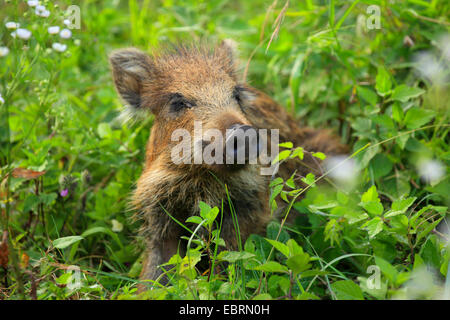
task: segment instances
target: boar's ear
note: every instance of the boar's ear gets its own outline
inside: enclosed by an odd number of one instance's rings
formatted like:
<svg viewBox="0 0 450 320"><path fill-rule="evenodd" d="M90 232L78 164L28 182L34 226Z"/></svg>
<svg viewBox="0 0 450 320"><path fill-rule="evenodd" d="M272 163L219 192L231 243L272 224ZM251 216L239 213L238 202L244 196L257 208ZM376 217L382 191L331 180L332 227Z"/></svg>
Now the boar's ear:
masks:
<svg viewBox="0 0 450 320"><path fill-rule="evenodd" d="M115 85L118 92L127 105L131 110L129 111L136 111L150 106L144 106L142 96L144 85L150 81L152 76L153 64L151 59L147 54L139 50L132 48L120 49L112 52L109 57Z"/></svg>
<svg viewBox="0 0 450 320"><path fill-rule="evenodd" d="M224 54L224 60L222 60L225 65L226 70L232 77L236 79L239 66L239 60L238 43L231 39L226 39L221 42L219 46L219 50Z"/></svg>

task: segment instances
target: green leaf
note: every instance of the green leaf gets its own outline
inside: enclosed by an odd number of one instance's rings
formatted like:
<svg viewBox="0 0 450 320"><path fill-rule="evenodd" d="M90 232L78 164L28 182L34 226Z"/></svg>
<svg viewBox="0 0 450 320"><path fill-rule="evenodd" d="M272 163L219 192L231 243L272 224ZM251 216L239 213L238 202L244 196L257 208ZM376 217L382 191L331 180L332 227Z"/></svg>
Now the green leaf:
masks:
<svg viewBox="0 0 450 320"><path fill-rule="evenodd" d="M52 241L54 247L59 249L63 249L66 248L71 245L84 239L84 237L80 236L66 236L68 237L64 237L56 239Z"/></svg>
<svg viewBox="0 0 450 320"><path fill-rule="evenodd" d="M418 88L413 87L409 87L403 84L401 84L394 89L391 98L394 100L405 102L413 98L415 98L425 93L425 90Z"/></svg>
<svg viewBox="0 0 450 320"><path fill-rule="evenodd" d="M269 242L272 246L282 253L284 256L289 257L289 247L286 245L278 241L265 238L265 240Z"/></svg>
<svg viewBox="0 0 450 320"><path fill-rule="evenodd" d="M375 87L379 95L384 97L390 93L392 86L392 82L390 78L390 76L387 70L382 66L378 68L378 70L376 78L376 85Z"/></svg>
<svg viewBox="0 0 450 320"><path fill-rule="evenodd" d="M335 293L338 300L364 300L363 292L362 291L360 287L352 281L350 280L341 280L335 282L331 284L331 287L334 293Z"/></svg>
<svg viewBox="0 0 450 320"><path fill-rule="evenodd" d="M375 258L375 262L378 267L379 267L381 271L387 278L391 283L395 283L397 276L398 276L398 272L390 263L385 260L381 258L376 256Z"/></svg>
<svg viewBox="0 0 450 320"><path fill-rule="evenodd" d="M297 255L305 253L304 252L303 248L299 245L298 244L294 239L289 239L286 243L286 244L289 249L289 254L290 256Z"/></svg>
<svg viewBox="0 0 450 320"><path fill-rule="evenodd" d="M402 123L402 122L404 115L403 109L402 109L398 103L395 103L392 107L392 118L398 123Z"/></svg>
<svg viewBox="0 0 450 320"><path fill-rule="evenodd" d="M377 190L375 185L373 185L362 195L361 202L365 202L380 201L379 199Z"/></svg>
<svg viewBox="0 0 450 320"><path fill-rule="evenodd" d="M326 155L324 153L320 152L315 152L311 154L313 155L311 156L313 156L320 159L320 160L324 160L326 159Z"/></svg>
<svg viewBox="0 0 450 320"><path fill-rule="evenodd" d="M330 241L330 242L332 246L335 242L338 243L339 241L339 237L340 233L342 230L342 226L338 223L336 219L330 219L327 223L324 230L325 237L325 241Z"/></svg>
<svg viewBox="0 0 450 320"><path fill-rule="evenodd" d="M257 270L267 272L274 272L287 273L288 271L287 267L280 264L280 263L273 261L269 261L265 263L254 268L254 270Z"/></svg>
<svg viewBox="0 0 450 320"><path fill-rule="evenodd" d="M435 236L430 236L425 242L420 251L420 255L423 259L425 263L432 266L437 269L441 268L440 267L441 256L440 253L439 244Z"/></svg>
<svg viewBox="0 0 450 320"><path fill-rule="evenodd" d="M291 142L283 142L285 143L280 143L279 146L281 147L290 149L293 148L293 143Z"/></svg>
<svg viewBox="0 0 450 320"><path fill-rule="evenodd" d="M383 216L386 218L395 216L401 214L405 213L408 208L413 204L416 199L416 197L408 197L410 198L396 200L392 203L391 210L390 210Z"/></svg>
<svg viewBox="0 0 450 320"><path fill-rule="evenodd" d="M370 202L365 202L361 203L361 205L369 214L374 215L380 215L382 214L384 209L382 204L378 201L368 201Z"/></svg>
<svg viewBox="0 0 450 320"><path fill-rule="evenodd" d="M272 298L270 294L268 293L262 293L252 298L254 299L251 300L272 300Z"/></svg>
<svg viewBox="0 0 450 320"><path fill-rule="evenodd" d="M380 153L370 160L369 167L370 169L373 173L373 177L374 179L378 179L385 176L390 173L393 167L393 164L391 160L385 155Z"/></svg>
<svg viewBox="0 0 450 320"><path fill-rule="evenodd" d="M278 185L274 187L270 196L269 204L270 203L272 203L272 200L273 202L278 195L279 195L283 188L283 185Z"/></svg>
<svg viewBox="0 0 450 320"><path fill-rule="evenodd" d="M270 182L269 187L273 187L275 186L283 183L283 179L280 177L278 177L276 178Z"/></svg>
<svg viewBox="0 0 450 320"><path fill-rule="evenodd" d="M226 261L232 263L234 263L240 260L247 260L251 258L255 257L255 254L249 252L241 251L243 252L233 251L224 251L219 254L218 259Z"/></svg>
<svg viewBox="0 0 450 320"><path fill-rule="evenodd" d="M217 207L211 208L209 205L202 201L199 201L200 215L200 216L208 222L205 223L209 226L212 225L213 222L216 218L219 212L219 210Z"/></svg>
<svg viewBox="0 0 450 320"><path fill-rule="evenodd" d="M376 94L373 90L364 87L358 86L357 87L357 92L358 96L371 105L374 106L377 104L378 98Z"/></svg>
<svg viewBox="0 0 450 320"><path fill-rule="evenodd" d="M199 224L205 219L203 219L199 216L191 216L187 218L186 221L187 222L198 224Z"/></svg>
<svg viewBox="0 0 450 320"><path fill-rule="evenodd" d="M100 123L98 126L97 131L100 137L103 138L111 137L112 135L112 130L109 124L107 123Z"/></svg>
<svg viewBox="0 0 450 320"><path fill-rule="evenodd" d="M40 198L37 195L33 194L29 194L26 198L24 202L23 208L23 212L27 212L34 209L40 202Z"/></svg>
<svg viewBox="0 0 450 320"><path fill-rule="evenodd" d="M120 247L123 247L123 245L118 236L118 235L108 228L99 226L100 227L94 227L89 229L85 231L81 234L81 237L85 238L89 236L97 233L101 233L106 234L112 237L115 241Z"/></svg>
<svg viewBox="0 0 450 320"><path fill-rule="evenodd" d="M408 129L415 129L420 127L431 121L434 118L435 114L434 110L422 109L416 107L412 107L414 108L409 109L406 114L404 119L404 123Z"/></svg>
<svg viewBox="0 0 450 320"><path fill-rule="evenodd" d="M363 227L368 231L369 237L371 240L373 238L383 230L383 222L380 217L376 217L366 222L362 227Z"/></svg>
<svg viewBox="0 0 450 320"><path fill-rule="evenodd" d="M290 156L291 158L295 158L297 157L301 160L303 160L304 156L304 149L302 147L298 147L296 148L295 148Z"/></svg>
<svg viewBox="0 0 450 320"><path fill-rule="evenodd" d="M294 64L291 69L291 72L289 80L289 86L291 90L292 104L293 102L294 107L297 105L299 97L299 90L302 76L303 72L303 63L305 59L305 54L301 53L295 58Z"/></svg>
<svg viewBox="0 0 450 320"><path fill-rule="evenodd" d="M295 273L293 274L298 274L302 272L311 268L311 264L309 263L310 259L309 255L306 253L302 253L304 254L298 254L293 256L288 259L287 259L286 263L290 270L291 270Z"/></svg>
<svg viewBox="0 0 450 320"><path fill-rule="evenodd" d="M311 173L308 173L305 178L302 178L301 180L308 185L311 185L313 188L315 185L315 175Z"/></svg>
<svg viewBox="0 0 450 320"><path fill-rule="evenodd" d="M273 159L272 164L275 164L282 161L283 160L289 157L292 151L290 150L283 150Z"/></svg>

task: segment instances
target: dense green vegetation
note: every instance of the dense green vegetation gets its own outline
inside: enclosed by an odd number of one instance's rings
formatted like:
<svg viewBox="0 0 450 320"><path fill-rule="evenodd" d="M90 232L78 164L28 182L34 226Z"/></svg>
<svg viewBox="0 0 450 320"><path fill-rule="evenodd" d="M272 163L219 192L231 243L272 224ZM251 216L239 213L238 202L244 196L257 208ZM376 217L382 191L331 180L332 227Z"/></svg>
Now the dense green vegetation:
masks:
<svg viewBox="0 0 450 320"><path fill-rule="evenodd" d="M48 28L54 25L64 29L63 19L70 1L40 1L47 9L38 12L25 1L2 1L0 5L0 252L0 299L381 299L450 298L448 213L450 184L448 165L450 161L449 143L450 3L444 0L304 1L148 1L103 1L87 0L74 3L80 7L81 29L71 29L71 35L50 34ZM271 183L272 197L280 196L301 213L293 226L276 220L269 225L265 236L254 235L243 244L240 252L216 252L221 236L212 226L220 222L220 209L201 204L202 216L191 221L210 231L209 239L181 239L191 246L187 256L173 256L176 268L170 271L171 282L138 297L135 286L141 266L141 244L135 236L139 223L131 224L126 201L142 169L144 149L152 122L151 115L138 123L124 124L118 120L121 104L112 84L107 57L111 50L132 45L149 51L171 40L216 42L230 37L239 43L243 72L251 84L271 95L297 117L300 124L320 128L332 128L355 153L338 168L326 168L323 176L308 175L302 178L310 187L301 190L297 179L276 179ZM194 267L202 255L216 265L229 262L223 273L202 274ZM307 151L285 142L279 158L300 157ZM18 22L22 31L16 30L9 22Z"/></svg>

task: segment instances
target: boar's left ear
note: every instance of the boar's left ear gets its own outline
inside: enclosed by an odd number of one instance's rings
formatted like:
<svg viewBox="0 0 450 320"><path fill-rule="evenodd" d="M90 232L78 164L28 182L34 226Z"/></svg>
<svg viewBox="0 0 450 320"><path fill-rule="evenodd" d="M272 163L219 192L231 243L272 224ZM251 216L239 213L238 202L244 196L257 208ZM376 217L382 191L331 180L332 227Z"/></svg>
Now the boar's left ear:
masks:
<svg viewBox="0 0 450 320"><path fill-rule="evenodd" d="M144 107L142 98L143 88L151 79L152 75L153 63L149 56L145 53L137 49L131 48L126 49L120 49L112 52L109 57L113 75L114 82L117 90L123 99L132 110L129 111L136 111Z"/></svg>
<svg viewBox="0 0 450 320"><path fill-rule="evenodd" d="M225 39L220 43L219 48L225 55L225 60L227 72L235 78L236 78L238 69L239 67L239 58L238 43L231 39Z"/></svg>

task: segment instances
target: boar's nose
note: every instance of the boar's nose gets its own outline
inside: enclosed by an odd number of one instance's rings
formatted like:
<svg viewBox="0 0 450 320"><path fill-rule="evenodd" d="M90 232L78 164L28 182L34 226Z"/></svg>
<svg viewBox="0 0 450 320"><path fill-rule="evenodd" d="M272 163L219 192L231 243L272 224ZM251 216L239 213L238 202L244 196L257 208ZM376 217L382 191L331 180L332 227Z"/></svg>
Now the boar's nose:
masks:
<svg viewBox="0 0 450 320"><path fill-rule="evenodd" d="M260 141L258 133L256 129L248 125L234 124L226 130L226 144L225 142L226 162L228 164L244 164L248 162L256 163L256 160L260 153L261 149Z"/></svg>

